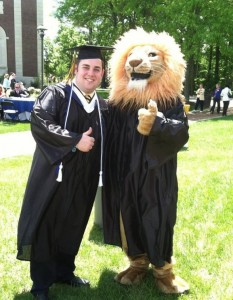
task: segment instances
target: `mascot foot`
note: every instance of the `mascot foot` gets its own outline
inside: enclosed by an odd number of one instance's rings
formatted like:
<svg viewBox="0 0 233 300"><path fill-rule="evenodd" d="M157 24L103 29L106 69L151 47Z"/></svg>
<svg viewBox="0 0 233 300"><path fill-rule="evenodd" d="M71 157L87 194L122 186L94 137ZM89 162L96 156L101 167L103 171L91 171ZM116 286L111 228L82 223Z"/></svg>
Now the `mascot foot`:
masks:
<svg viewBox="0 0 233 300"><path fill-rule="evenodd" d="M156 285L161 292L167 294L182 294L188 292L189 288L189 286L183 279L179 277L174 275L172 271L172 264L170 264L166 263L164 267L160 268L155 268L157 267L153 266L153 274L155 278L155 281Z"/></svg>
<svg viewBox="0 0 233 300"><path fill-rule="evenodd" d="M130 263L130 267L122 272L116 275L115 280L116 281L124 285L136 285L140 283L146 274L149 265L149 261L146 255L142 255L144 256L129 257Z"/></svg>

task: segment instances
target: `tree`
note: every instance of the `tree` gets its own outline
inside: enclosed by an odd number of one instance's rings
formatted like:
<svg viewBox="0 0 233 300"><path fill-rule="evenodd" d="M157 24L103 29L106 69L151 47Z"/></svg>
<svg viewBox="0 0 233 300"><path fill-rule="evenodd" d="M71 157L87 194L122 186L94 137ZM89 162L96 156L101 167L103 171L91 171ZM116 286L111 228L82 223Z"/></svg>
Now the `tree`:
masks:
<svg viewBox="0 0 233 300"><path fill-rule="evenodd" d="M72 59L73 51L69 50L69 49L74 47L78 45L86 43L86 37L84 32L79 29L75 29L74 27L61 25L58 31L57 36L53 42L48 38L45 38L45 72L47 79L52 75L56 77L61 80L68 74L69 69Z"/></svg>
<svg viewBox="0 0 233 300"><path fill-rule="evenodd" d="M148 31L165 31L172 35L180 45L183 53L187 62L187 67L185 87L185 95L188 100L190 95L194 93L195 87L198 83L203 82L207 89L211 89L217 81L221 81L232 80L233 76L232 72L233 64L231 57L233 56L233 36L230 29L233 28L233 4L232 0L219 1L217 0L208 0L204 1L198 0L159 0L155 1L149 0L144 2L137 0L95 0L91 1L73 0L61 0L56 13L57 18L63 22L69 21L74 28L85 28L87 33L86 37L89 44L109 45L113 45L116 39L126 31L137 26L142 27Z"/></svg>

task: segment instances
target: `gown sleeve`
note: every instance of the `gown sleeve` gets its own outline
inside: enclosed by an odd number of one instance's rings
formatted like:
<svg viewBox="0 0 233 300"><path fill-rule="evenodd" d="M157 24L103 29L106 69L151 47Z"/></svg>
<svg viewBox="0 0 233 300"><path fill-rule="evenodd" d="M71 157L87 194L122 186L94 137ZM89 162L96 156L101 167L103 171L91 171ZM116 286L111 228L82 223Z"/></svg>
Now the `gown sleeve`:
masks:
<svg viewBox="0 0 233 300"><path fill-rule="evenodd" d="M179 103L176 107L171 109L156 117L155 121L152 128L148 138L148 141L146 150L146 154L149 167L150 168L161 165L171 158L176 155L181 148L186 144L189 138L188 127L188 122L187 117L183 109L183 104Z"/></svg>
<svg viewBox="0 0 233 300"><path fill-rule="evenodd" d="M43 91L38 98L35 103L31 118L31 126L32 134L39 148L51 165L60 162L72 149L78 143L82 136L83 135L68 130L63 128L64 121L67 110L68 105L68 101L65 96L65 91L61 88L54 86L50 86Z"/></svg>

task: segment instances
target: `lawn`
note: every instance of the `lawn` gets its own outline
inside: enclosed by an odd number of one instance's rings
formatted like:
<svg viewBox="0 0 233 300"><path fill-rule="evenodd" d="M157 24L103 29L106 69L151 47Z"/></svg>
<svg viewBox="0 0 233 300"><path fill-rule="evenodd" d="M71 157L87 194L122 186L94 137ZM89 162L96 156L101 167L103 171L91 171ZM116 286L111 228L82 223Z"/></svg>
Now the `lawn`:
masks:
<svg viewBox="0 0 233 300"><path fill-rule="evenodd" d="M233 219L232 215L233 209L233 116L195 123L190 126L190 138L187 150L183 149L179 154L178 161L179 198L177 222L175 229L174 244L174 254L177 262L175 268L176 273L188 281L190 285L190 293L179 297L171 295L167 296L160 294L154 286L152 274L150 271L141 286L131 287L123 287L113 281L114 275L128 265L125 257L120 248L110 246L103 244L102 229L94 224L94 209L81 246L79 254L76 259L76 273L91 281L91 288L74 289L57 284L52 287L50 293L51 299L64 300L80 299L91 300L119 300L123 299L136 300L168 299L227 300L233 300ZM0 191L1 195L0 206L1 213L0 226L0 299L14 299L21 300L32 299L29 292L31 285L29 274L29 263L16 260L16 235L18 218L26 182L31 164L31 156L22 156L6 159L1 159L0 172Z"/></svg>
<svg viewBox="0 0 233 300"><path fill-rule="evenodd" d="M30 130L30 122L23 122L5 121L1 121L0 119L0 134L4 133L17 132Z"/></svg>

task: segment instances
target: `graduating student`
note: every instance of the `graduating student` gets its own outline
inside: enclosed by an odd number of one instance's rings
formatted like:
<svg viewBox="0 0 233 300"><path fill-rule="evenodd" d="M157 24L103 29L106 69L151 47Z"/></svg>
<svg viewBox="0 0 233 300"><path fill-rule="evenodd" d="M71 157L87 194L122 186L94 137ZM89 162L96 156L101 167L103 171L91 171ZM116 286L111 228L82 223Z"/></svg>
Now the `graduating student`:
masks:
<svg viewBox="0 0 233 300"><path fill-rule="evenodd" d="M99 181L101 186L104 128L104 121L107 110L106 102L98 96L95 90L100 84L104 74L104 65L101 51L109 48L89 46L77 47L79 51L77 60L73 65L69 76L70 80L66 83L61 83L48 87L41 93L36 102L32 113L31 126L32 133L37 145L34 155L23 202L18 228L18 259L30 261L30 273L33 284L31 292L37 299L48 299L49 287L56 282L68 284L75 287L89 285L88 281L74 275L75 261L92 208ZM87 93L89 100L85 99Z"/></svg>

